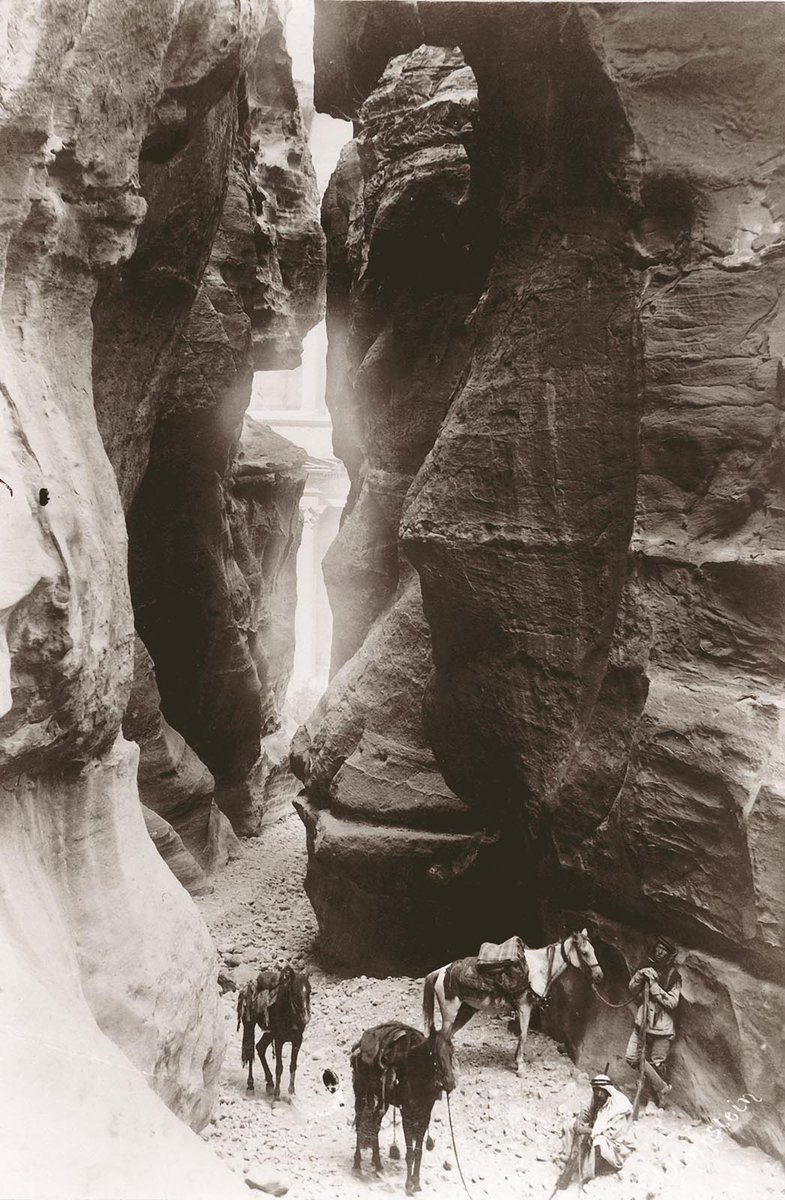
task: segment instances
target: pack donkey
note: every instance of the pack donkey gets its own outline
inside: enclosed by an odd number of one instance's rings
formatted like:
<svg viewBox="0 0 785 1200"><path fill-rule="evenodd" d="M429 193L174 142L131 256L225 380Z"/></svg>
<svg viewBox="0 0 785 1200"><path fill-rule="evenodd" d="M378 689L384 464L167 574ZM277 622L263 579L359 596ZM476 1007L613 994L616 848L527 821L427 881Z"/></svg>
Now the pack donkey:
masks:
<svg viewBox="0 0 785 1200"><path fill-rule="evenodd" d="M520 1028L515 1058L515 1069L520 1074L523 1063L523 1049L533 1008L545 1000L554 982L570 966L582 971L598 984L603 976L586 928L539 949L527 948L520 938L511 939L502 946L511 950L510 957L493 958L500 948L486 942L481 949L481 956L462 959L435 970L426 977L423 998L423 1015L426 1034L435 1030L434 999L438 1000L442 1021L442 1031L451 1036L466 1024L476 1011L516 1007Z"/></svg>
<svg viewBox="0 0 785 1200"><path fill-rule="evenodd" d="M408 1196L420 1190L420 1169L423 1141L427 1132L434 1103L442 1091L450 1092L455 1084L452 1041L443 1031L432 1031L427 1038L420 1031L399 1022L391 1022L367 1029L350 1052L355 1102L356 1145L353 1166L355 1173L361 1174L361 1148L371 1148L374 1170L381 1174L382 1166L379 1148L379 1133L382 1120L390 1104L400 1109L405 1142L407 1171L405 1189Z"/></svg>
<svg viewBox="0 0 785 1200"><path fill-rule="evenodd" d="M280 971L275 968L264 969L240 990L237 1007L237 1029L243 1024L242 1064L248 1066L247 1091L254 1091L253 1071L255 1030L257 1026L264 1031L256 1046L264 1070L267 1092L274 1091L273 1099L280 1100L280 1084L283 1071L283 1045L291 1042L289 1094L294 1096L297 1061L305 1027L310 1019L310 982L306 973L296 971L287 963ZM275 1083L266 1058L266 1051L272 1043L274 1049L276 1072Z"/></svg>

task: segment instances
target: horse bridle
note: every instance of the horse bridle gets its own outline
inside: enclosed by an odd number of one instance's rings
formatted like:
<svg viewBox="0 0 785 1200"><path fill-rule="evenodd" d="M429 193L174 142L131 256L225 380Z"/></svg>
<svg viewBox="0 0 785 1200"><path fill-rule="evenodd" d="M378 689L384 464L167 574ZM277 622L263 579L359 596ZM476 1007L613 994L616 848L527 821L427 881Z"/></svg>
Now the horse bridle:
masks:
<svg viewBox="0 0 785 1200"><path fill-rule="evenodd" d="M544 1005L553 980L553 965L556 953L556 945L554 942L549 948L545 988L540 996L533 988L529 987L529 990L535 998L536 1002ZM591 968L581 951L577 941L575 941L575 948L581 964L580 971L590 977L591 975ZM565 950L565 943L570 939L566 937L561 939L559 945L563 961L567 967L574 966L569 959Z"/></svg>
<svg viewBox="0 0 785 1200"><path fill-rule="evenodd" d="M580 970L589 977L591 976L592 967L587 961L581 949L578 941L576 935L573 934L569 936L574 939L575 950L580 962ZM564 962L568 966L573 966L565 952L565 944L568 938L563 938L560 944L561 951Z"/></svg>

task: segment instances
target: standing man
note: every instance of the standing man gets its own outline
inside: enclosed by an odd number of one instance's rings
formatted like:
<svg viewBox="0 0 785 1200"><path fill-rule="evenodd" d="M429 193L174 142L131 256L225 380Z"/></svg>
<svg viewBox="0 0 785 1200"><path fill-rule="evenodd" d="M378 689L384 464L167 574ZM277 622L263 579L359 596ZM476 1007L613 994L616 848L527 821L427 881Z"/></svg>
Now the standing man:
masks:
<svg viewBox="0 0 785 1200"><path fill-rule="evenodd" d="M674 1014L680 999L682 980L676 965L676 945L671 939L661 936L655 941L648 963L632 976L628 987L632 997L639 1002L634 1029L630 1037L626 1052L626 1062L633 1068L640 1069L641 1053L645 1053L644 1075L658 1105L662 1107L671 1087L666 1081L663 1070L676 1032ZM647 980L649 994L648 1005L644 1005L644 989Z"/></svg>

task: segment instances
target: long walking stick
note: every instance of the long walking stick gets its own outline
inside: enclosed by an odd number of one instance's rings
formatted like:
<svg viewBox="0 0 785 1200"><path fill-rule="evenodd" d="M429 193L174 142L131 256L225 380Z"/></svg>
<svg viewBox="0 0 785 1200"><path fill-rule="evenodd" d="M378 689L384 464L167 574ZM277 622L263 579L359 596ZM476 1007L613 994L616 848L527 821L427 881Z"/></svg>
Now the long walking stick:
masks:
<svg viewBox="0 0 785 1200"><path fill-rule="evenodd" d="M641 1103L645 1081L645 1072L647 1047L646 1040L648 1028L648 1014L649 990L650 984L647 976L644 982L643 1007L643 1021L641 1031L641 1038L639 1072L639 1080L634 1102L632 1114L632 1121L637 1120Z"/></svg>
<svg viewBox="0 0 785 1200"><path fill-rule="evenodd" d="M581 1160L584 1146L585 1135L582 1135L575 1130L567 1158L554 1188L548 1200L554 1200L558 1192L567 1189L577 1172L579 1186L579 1190L583 1191L583 1176Z"/></svg>

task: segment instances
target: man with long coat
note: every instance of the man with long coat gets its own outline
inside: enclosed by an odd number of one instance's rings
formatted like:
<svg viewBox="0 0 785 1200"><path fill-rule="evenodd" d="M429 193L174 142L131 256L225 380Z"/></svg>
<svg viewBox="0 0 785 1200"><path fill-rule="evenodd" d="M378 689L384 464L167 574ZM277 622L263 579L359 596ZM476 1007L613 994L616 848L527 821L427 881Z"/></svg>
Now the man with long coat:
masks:
<svg viewBox="0 0 785 1200"><path fill-rule="evenodd" d="M669 938L662 936L655 941L648 963L632 975L629 985L630 995L639 1002L634 1026L626 1051L626 1061L630 1067L639 1070L641 1054L645 1052L644 1074L658 1104L662 1106L671 1088L664 1075L664 1068L676 1031L674 1014L680 1000L682 980L676 965L676 946ZM645 985L648 980L648 1004L644 1005Z"/></svg>

